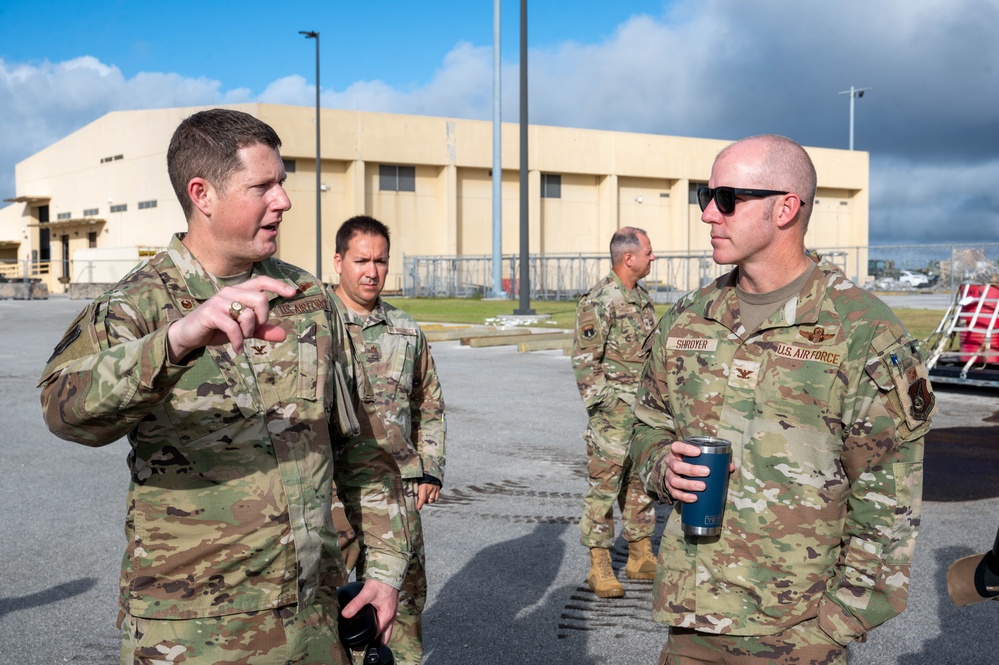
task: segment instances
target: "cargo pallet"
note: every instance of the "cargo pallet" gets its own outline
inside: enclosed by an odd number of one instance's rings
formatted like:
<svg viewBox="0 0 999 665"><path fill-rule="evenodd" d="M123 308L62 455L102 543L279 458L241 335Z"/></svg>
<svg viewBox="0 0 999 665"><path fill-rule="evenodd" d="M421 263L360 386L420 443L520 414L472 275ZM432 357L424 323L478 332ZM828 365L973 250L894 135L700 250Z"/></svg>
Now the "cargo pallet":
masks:
<svg viewBox="0 0 999 665"><path fill-rule="evenodd" d="M927 365L931 379L935 383L944 383L999 388L999 301L999 285L989 284L962 284L940 323L927 340L925 347L930 350Z"/></svg>

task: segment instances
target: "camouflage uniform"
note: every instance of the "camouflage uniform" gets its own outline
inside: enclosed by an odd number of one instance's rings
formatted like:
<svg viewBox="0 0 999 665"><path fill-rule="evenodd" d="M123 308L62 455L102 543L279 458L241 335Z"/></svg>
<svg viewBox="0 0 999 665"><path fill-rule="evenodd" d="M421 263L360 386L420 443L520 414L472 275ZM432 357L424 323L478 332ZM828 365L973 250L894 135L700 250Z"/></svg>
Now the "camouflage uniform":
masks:
<svg viewBox="0 0 999 665"><path fill-rule="evenodd" d="M333 471L330 427L348 432L356 426L339 363L343 326L330 307L329 294L317 278L273 258L255 264L254 272L297 286L298 292L290 299L271 296L269 321L285 329L288 338L280 343L246 339L244 354L236 354L229 343L194 351L177 366L169 362L166 328L218 292L214 281L176 236L166 250L142 264L78 315L49 361L40 381L43 411L48 426L58 437L96 447L128 436L130 480L125 528L127 541L120 582L120 621L127 618L122 660L130 646L128 625L138 618L154 620L232 617L239 625L262 612L279 611L283 620L307 611L316 616L299 623L316 634L336 630L335 586L344 579L343 563L330 517ZM401 538L395 538L393 550L372 566L382 580L396 585L407 562ZM198 646L140 645L151 655L175 648L202 662L228 660L226 644L205 655L203 638ZM299 637L306 642L325 639L331 645L324 657L300 662L341 663L346 658L336 639L308 634ZM274 635L241 635L261 653ZM384 525L385 542L393 542L392 530Z"/></svg>
<svg viewBox="0 0 999 665"><path fill-rule="evenodd" d="M652 536L655 518L651 502L637 476L632 473L628 450L633 422L632 407L639 384L642 361L640 354L643 341L655 326L655 309L647 292L640 284L629 291L617 275L612 271L578 302L572 360L578 389L590 419L584 436L587 446L589 487L584 499L584 512L579 525L582 545L592 548L608 548L613 545L615 534L613 517L614 503L618 502L622 515L623 535L626 541L637 541Z"/></svg>
<svg viewBox="0 0 999 665"><path fill-rule="evenodd" d="M418 484L428 475L442 483L445 463L445 435L444 404L433 360L424 333L410 316L380 299L370 315L363 317L351 312L334 293L334 302L345 323L353 349L364 368L356 374L358 383L360 435L349 440L338 457L338 467L347 471L336 476L338 492L353 530L361 532L358 571L366 574L373 552L384 545L372 537L371 520L384 520L384 496L397 496L406 509L391 516L408 536L411 557L400 592L399 609L389 645L398 663L421 663L423 650L421 614L426 602L427 587L423 535L420 514L416 507Z"/></svg>
<svg viewBox="0 0 999 665"><path fill-rule="evenodd" d="M749 336L740 323L734 271L672 306L647 344L652 347L636 402L632 455L647 489L665 503L672 502L661 482L670 442L699 434L731 440L736 471L730 479L722 533L717 537L684 537L678 520L669 520L660 549L654 601L654 619L668 625L729 636L773 635L810 620L840 645L865 638L867 631L903 611L906 603L909 572L920 516L923 444L935 403L917 344L886 305L825 264L814 270L801 291Z"/></svg>

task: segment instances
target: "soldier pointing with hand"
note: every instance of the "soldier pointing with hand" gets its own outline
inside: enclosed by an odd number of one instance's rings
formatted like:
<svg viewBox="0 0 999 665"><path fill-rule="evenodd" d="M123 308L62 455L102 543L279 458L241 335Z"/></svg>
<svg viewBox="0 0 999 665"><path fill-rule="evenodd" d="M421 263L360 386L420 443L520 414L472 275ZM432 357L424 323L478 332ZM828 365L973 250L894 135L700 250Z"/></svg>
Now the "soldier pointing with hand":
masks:
<svg viewBox="0 0 999 665"><path fill-rule="evenodd" d="M130 478L120 590L121 662L282 663L346 664L350 661L338 639L336 587L346 577L330 514L333 495L333 452L330 428L344 436L358 431L341 368L344 329L319 278L273 257L284 212L292 206L283 186L285 171L275 130L247 113L215 108L186 118L174 133L167 155L169 175L188 221L188 233L175 236L167 249L141 264L79 314L50 359L40 381L43 412L49 428L61 438L97 447L128 437ZM342 612L351 617L368 602L375 606L386 640L396 609L398 579L370 577L359 595ZM403 539L383 530L379 536L404 561Z"/></svg>

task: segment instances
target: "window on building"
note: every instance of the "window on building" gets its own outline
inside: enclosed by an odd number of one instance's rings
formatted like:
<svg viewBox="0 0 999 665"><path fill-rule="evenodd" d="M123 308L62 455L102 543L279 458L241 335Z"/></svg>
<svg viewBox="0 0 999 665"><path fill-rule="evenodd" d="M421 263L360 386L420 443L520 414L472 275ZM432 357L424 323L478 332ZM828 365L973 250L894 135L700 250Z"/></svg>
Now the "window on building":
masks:
<svg viewBox="0 0 999 665"><path fill-rule="evenodd" d="M415 166L387 165L380 165L379 170L379 190L384 191L415 192Z"/></svg>
<svg viewBox="0 0 999 665"><path fill-rule="evenodd" d="M125 212L127 209L127 204L119 204L115 205L111 205L110 210L111 213L121 212Z"/></svg>
<svg viewBox="0 0 999 665"><path fill-rule="evenodd" d="M50 229L46 226L49 222L49 205L44 205L37 208L37 216L39 224L45 226L40 226L39 231L39 247L37 259L42 262L49 262L51 258Z"/></svg>
<svg viewBox="0 0 999 665"><path fill-rule="evenodd" d="M707 187L708 183L704 182L700 182L690 181L689 186L689 204L694 205L699 205L697 190L701 187Z"/></svg>
<svg viewBox="0 0 999 665"><path fill-rule="evenodd" d="M58 213L57 216L57 220L67 220L71 219L71 214L70 212L67 212L63 213Z"/></svg>
<svg viewBox="0 0 999 665"><path fill-rule="evenodd" d="M157 200L149 200L147 201L142 201L138 203L138 209L142 210L143 209L157 208Z"/></svg>
<svg viewBox="0 0 999 665"><path fill-rule="evenodd" d="M541 174L541 198L561 198L561 176L557 174Z"/></svg>
<svg viewBox="0 0 999 665"><path fill-rule="evenodd" d="M88 231L88 248L97 248L97 239L98 235L96 231Z"/></svg>
<svg viewBox="0 0 999 665"><path fill-rule="evenodd" d="M64 235L61 237L62 253L61 257L62 271L62 277L68 279L70 275L69 254L69 243L70 239L69 235Z"/></svg>
<svg viewBox="0 0 999 665"><path fill-rule="evenodd" d="M283 158L283 163L286 174L295 173L296 171L296 160L292 159L287 159Z"/></svg>
<svg viewBox="0 0 999 665"><path fill-rule="evenodd" d="M84 217L93 217L99 214L99 208L91 208L89 209L84 209L83 214Z"/></svg>

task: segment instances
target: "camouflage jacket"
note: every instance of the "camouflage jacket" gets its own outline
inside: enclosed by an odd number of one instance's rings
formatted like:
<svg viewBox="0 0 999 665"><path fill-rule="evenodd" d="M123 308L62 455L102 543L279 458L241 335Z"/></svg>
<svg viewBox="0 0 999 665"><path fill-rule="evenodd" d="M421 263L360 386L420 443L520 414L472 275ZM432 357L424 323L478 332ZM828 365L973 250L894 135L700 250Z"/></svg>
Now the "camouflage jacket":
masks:
<svg viewBox="0 0 999 665"><path fill-rule="evenodd" d="M426 338L416 321L406 313L380 299L370 316L362 317L350 311L334 293L334 304L342 316L356 355L363 369L363 379L358 380L357 393L362 407L357 410L362 433L348 442L344 452L351 461L347 468L368 471L369 463L383 467L386 473L408 479L421 479L425 473L443 481L445 462L445 406L435 366Z"/></svg>
<svg viewBox="0 0 999 665"><path fill-rule="evenodd" d="M256 264L254 271L297 286L299 292L290 299L271 296L271 321L288 332L283 343L247 339L244 354L236 354L228 343L194 352L179 366L168 361L166 328L216 293L216 284L176 236L168 249L142 264L78 315L50 360L40 380L43 414L50 429L61 438L97 447L128 436L130 480L125 528L127 543L121 570L120 609L135 616L172 619L202 617L311 604L319 587L334 587L344 570L330 516L333 470L329 418L337 412L348 422L353 416L339 364L343 326L330 307L329 294L317 278L273 258Z"/></svg>
<svg viewBox="0 0 999 665"><path fill-rule="evenodd" d="M769 635L816 616L822 629L841 644L865 637L866 631L900 613L906 605L909 572L919 523L922 482L923 441L935 403L917 344L886 305L835 271L819 265L803 289L748 337L740 323L733 272L673 305L647 343L651 349L634 409L637 420L630 453L651 496L670 502L661 481L670 442L699 434L731 440L736 470L730 480L722 534L713 538L683 537L677 515L668 522L661 546L653 613L657 621L707 632L738 635Z"/></svg>
<svg viewBox="0 0 999 665"><path fill-rule="evenodd" d="M609 410L619 398L631 406L638 388L643 360L640 356L643 342L655 326L655 309L647 291L639 283L634 290L627 290L617 275L612 270L606 277L578 300L572 359L577 385L585 407L590 410L595 408Z"/></svg>

